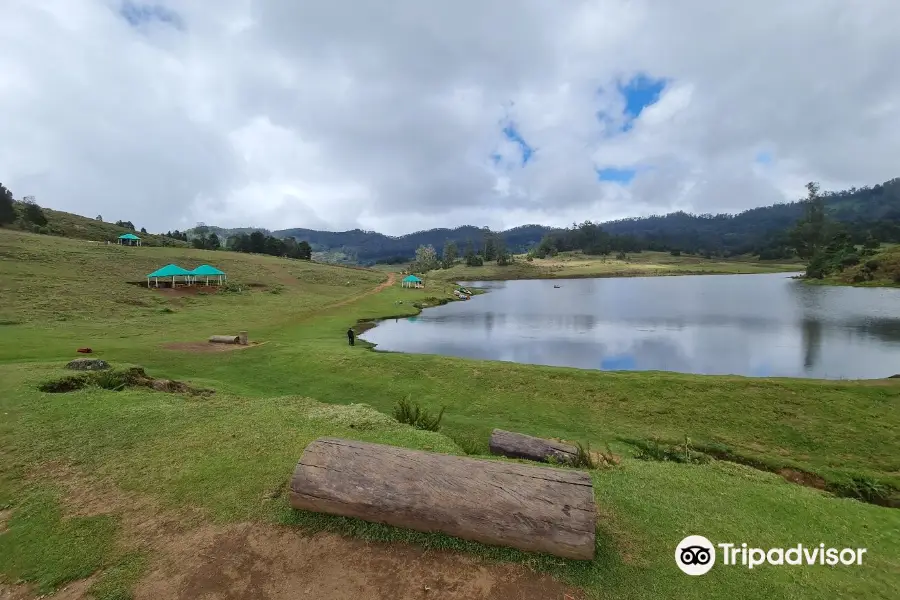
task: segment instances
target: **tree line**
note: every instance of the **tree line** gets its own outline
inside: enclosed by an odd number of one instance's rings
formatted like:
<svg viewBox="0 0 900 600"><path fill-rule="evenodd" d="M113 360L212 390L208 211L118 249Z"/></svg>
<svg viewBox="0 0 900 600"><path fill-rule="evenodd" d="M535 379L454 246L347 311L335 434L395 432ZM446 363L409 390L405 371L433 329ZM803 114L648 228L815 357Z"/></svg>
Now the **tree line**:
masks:
<svg viewBox="0 0 900 600"><path fill-rule="evenodd" d="M243 233L228 238L227 245L228 250L239 252L265 254L306 260L310 260L312 256L312 250L310 244L305 241L298 241L292 237L281 239L270 235L266 235L259 231L255 231L249 234ZM216 236L213 232L210 236Z"/></svg>
<svg viewBox="0 0 900 600"><path fill-rule="evenodd" d="M839 223L826 213L826 197L819 192L820 188L818 183L810 181L807 185L808 196L802 203L804 213L787 235L787 240L798 256L807 261L805 277L819 279L841 272L848 267L858 265L865 259L875 254L881 243L871 229L867 231L854 224ZM857 275L862 281L873 278L873 273L877 268L877 261L866 261L864 266Z"/></svg>
<svg viewBox="0 0 900 600"><path fill-rule="evenodd" d="M421 273L436 269L448 269L454 266L460 258L465 265L470 267L481 266L488 262L495 262L499 266L505 266L514 263L514 254L508 249L503 235L485 228L482 231L482 241L478 245L471 239L467 240L462 255L456 242L452 240L446 240L440 256L432 244L421 245L416 249L415 257L410 266L411 271Z"/></svg>
<svg viewBox="0 0 900 600"><path fill-rule="evenodd" d="M29 229L37 233L49 233L48 227L48 220L42 209L33 199L33 197L27 197L20 203L22 207L20 215L16 209L16 202L10 189L0 182L0 226L14 223L17 219L21 219L22 223Z"/></svg>

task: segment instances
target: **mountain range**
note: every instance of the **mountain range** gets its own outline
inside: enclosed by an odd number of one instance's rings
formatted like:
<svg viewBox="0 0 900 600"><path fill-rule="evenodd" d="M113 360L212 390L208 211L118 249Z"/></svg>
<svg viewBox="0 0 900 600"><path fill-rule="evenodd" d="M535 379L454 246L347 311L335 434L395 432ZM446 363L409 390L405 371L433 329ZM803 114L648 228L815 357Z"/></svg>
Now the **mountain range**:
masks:
<svg viewBox="0 0 900 600"><path fill-rule="evenodd" d="M646 248L726 255L761 254L767 250L784 248L787 244L786 233L803 215L805 205L800 201L750 209L736 214L696 215L683 212L625 219L600 223L603 229L612 235L636 237ZM276 237L294 237L308 242L317 253L340 257L342 261L363 264L411 259L420 245L433 245L439 252L447 241L455 242L461 249L470 241L480 248L488 230L470 225L452 229L441 228L394 236L358 229L336 232L297 228L278 230L270 233ZM841 191L823 193L827 212L832 219L844 223L855 237L873 236L882 241L900 242L900 177L884 183ZM537 225L525 225L500 232L508 249L514 252L524 252L534 247L546 235L557 232L559 228Z"/></svg>

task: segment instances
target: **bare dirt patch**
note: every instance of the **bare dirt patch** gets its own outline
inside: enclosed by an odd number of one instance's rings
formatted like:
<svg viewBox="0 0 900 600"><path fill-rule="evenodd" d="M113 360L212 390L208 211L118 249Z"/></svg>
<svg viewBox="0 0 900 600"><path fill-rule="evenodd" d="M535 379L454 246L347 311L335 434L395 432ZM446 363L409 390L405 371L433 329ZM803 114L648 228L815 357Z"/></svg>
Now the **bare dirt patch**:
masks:
<svg viewBox="0 0 900 600"><path fill-rule="evenodd" d="M247 600L261 598L276 600L302 598L329 600L361 599L408 600L428 598L453 599L560 599L581 597L548 576L532 573L519 565L487 564L470 557L442 552L428 552L410 545L371 543L323 533L307 536L291 528L252 524L241 524L224 527L203 527L172 539L161 552L151 570L135 589L135 600L163 598L186 600L198 598Z"/></svg>
<svg viewBox="0 0 900 600"><path fill-rule="evenodd" d="M234 600L307 598L319 600L397 600L430 599L453 600L501 599L582 600L581 592L517 564L496 564L466 555L426 550L415 545L372 543L328 533L307 534L297 528L267 524L247 523L219 526L204 524L201 511L186 510L176 513L162 508L153 500L121 489L60 463L45 464L33 477L50 480L63 488L64 513L71 516L114 514L120 516L123 531L119 542L125 550L140 549L148 552L150 561L147 571L134 590L136 600L165 598L175 600ZM65 593L61 590L53 597L71 600L83 598L93 579L70 583ZM23 586L0 587L0 600L25 600L31 596Z"/></svg>
<svg viewBox="0 0 900 600"><path fill-rule="evenodd" d="M204 342L174 342L161 345L164 349L196 353L211 353L244 350L262 345L268 342L249 342L246 346L238 344L224 344Z"/></svg>
<svg viewBox="0 0 900 600"><path fill-rule="evenodd" d="M776 473L786 480L793 483L821 490L825 490L827 485L825 480L821 477L817 475L799 470L790 468L781 468Z"/></svg>

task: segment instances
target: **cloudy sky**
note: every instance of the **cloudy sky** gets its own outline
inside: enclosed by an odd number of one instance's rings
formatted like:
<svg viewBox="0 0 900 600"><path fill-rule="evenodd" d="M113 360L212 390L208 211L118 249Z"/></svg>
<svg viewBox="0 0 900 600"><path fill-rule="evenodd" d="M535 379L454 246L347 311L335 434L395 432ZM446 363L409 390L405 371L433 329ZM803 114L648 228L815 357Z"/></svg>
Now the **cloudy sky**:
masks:
<svg viewBox="0 0 900 600"><path fill-rule="evenodd" d="M896 0L459 0L436 2L405 0L1 0L0 5L0 179L19 197L33 194L41 205L109 220L125 219L154 231L191 226L199 221L225 226L360 228L398 234L431 227L470 224L503 228L526 223L560 224L673 211L730 212L802 196L804 182L818 179L826 190L877 183L900 175L900 3Z"/></svg>

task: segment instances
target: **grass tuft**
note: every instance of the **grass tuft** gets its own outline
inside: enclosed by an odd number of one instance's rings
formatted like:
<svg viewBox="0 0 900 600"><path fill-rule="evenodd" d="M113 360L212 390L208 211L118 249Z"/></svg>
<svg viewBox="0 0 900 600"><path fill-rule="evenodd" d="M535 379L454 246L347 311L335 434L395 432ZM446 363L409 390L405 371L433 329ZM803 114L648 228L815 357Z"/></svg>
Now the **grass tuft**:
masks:
<svg viewBox="0 0 900 600"><path fill-rule="evenodd" d="M421 408L417 402L411 402L408 398L398 401L394 409L394 417L398 422L411 425L417 429L429 431L439 431L441 420L445 411L445 407L442 407L439 413L435 416L431 415L427 409Z"/></svg>
<svg viewBox="0 0 900 600"><path fill-rule="evenodd" d="M653 438L647 441L629 441L640 449L635 457L642 460L691 464L704 464L710 461L709 456L694 449L689 438L686 435L682 444L668 444L661 441L657 438Z"/></svg>

